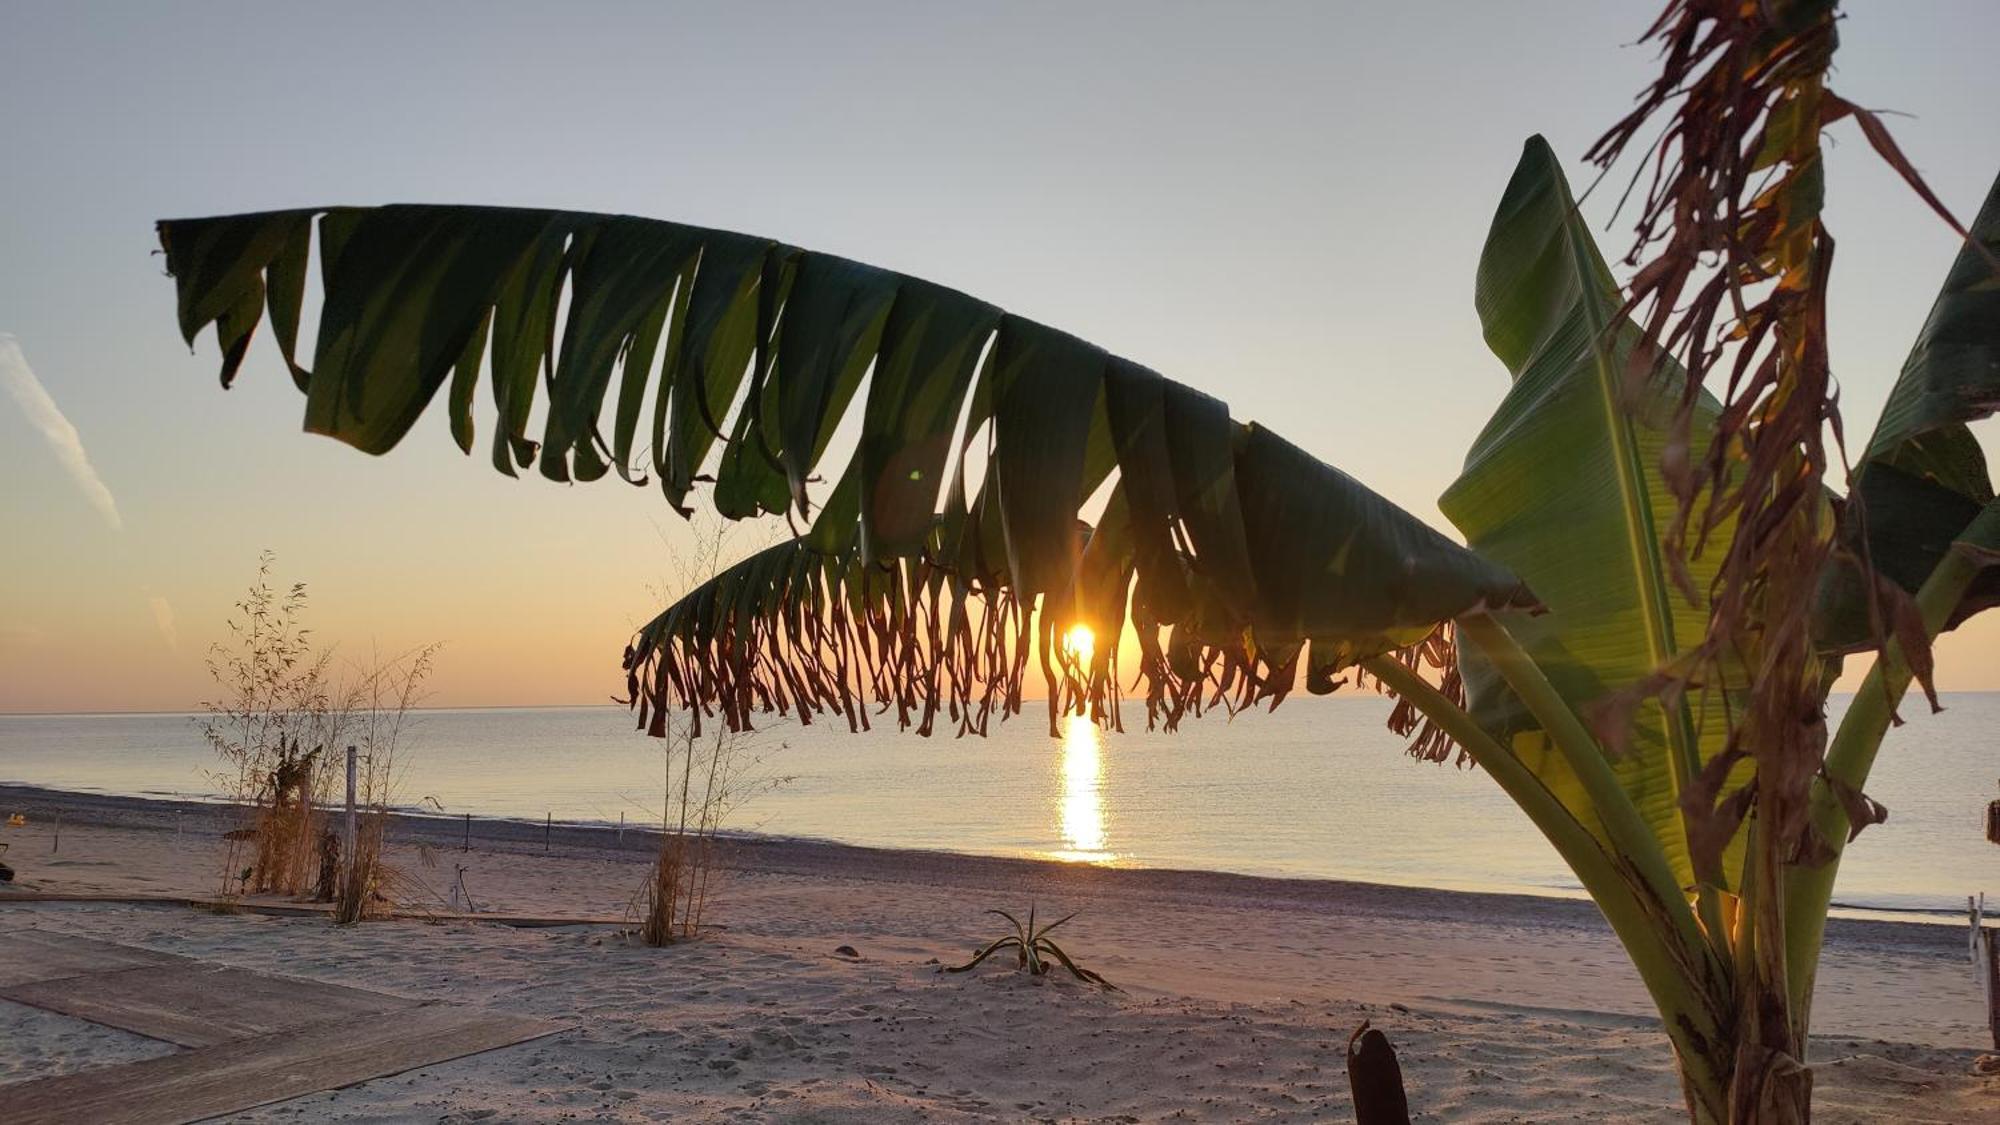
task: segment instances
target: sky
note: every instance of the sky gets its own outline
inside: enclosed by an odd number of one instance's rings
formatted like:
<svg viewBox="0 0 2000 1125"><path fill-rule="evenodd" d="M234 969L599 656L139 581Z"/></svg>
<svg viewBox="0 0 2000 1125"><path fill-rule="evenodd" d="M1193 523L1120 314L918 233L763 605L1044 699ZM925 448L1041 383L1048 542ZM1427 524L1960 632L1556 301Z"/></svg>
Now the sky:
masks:
<svg viewBox="0 0 2000 1125"><path fill-rule="evenodd" d="M933 279L1079 335L1226 400L1441 528L1436 501L1507 381L1482 343L1472 305L1473 268L1495 204L1527 135L1545 133L1580 187L1591 177L1580 156L1653 74L1653 52L1635 45L1656 0L1503 4L363 4L8 4L0 16L0 420L0 711L188 710L210 695L203 657L267 548L282 580L308 582L318 637L353 654L444 641L431 701L454 706L592 703L622 691L618 651L673 587L693 535L652 490L507 479L455 451L435 411L399 449L379 459L300 431L303 403L264 336L232 391L218 390L212 344L183 345L151 225L158 218L325 204L470 202L626 212L753 232ZM1845 23L1834 88L1881 110L1942 199L1969 219L2000 166L2000 69L1991 66L2000 6L1855 0ZM1954 239L1845 126L1829 159L1828 221L1841 247L1831 305L1833 355L1850 433L1865 437L1955 250ZM2000 689L2000 614L1941 642L1938 681L1949 690ZM1616 194L1602 190L1585 207L1602 230ZM761 526L733 534L733 553L769 540ZM1600 236L1621 253L1629 221Z"/></svg>

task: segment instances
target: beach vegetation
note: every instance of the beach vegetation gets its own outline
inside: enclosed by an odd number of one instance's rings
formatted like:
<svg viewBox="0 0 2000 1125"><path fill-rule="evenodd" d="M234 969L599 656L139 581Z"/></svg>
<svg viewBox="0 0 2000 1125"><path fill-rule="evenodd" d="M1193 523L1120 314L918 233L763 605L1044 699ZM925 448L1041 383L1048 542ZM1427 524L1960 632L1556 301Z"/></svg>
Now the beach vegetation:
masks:
<svg viewBox="0 0 2000 1125"><path fill-rule="evenodd" d="M1049 923L1037 926L1035 906L1031 903L1026 922L1003 910L989 909L985 913L1004 919L1012 929L974 951L973 959L962 965L944 967L943 972L959 973L971 970L997 952L1013 950L1018 969L1038 978L1045 975L1058 963L1078 980L1108 989L1116 990L1102 975L1078 965L1048 934L1074 917L1074 913Z"/></svg>
<svg viewBox="0 0 2000 1125"><path fill-rule="evenodd" d="M228 638L211 646L205 663L216 693L204 703L196 724L220 764L210 775L237 813L240 824L223 835L219 893L302 895L315 889L320 839L327 829L326 802L335 799L339 751L333 749L347 729L349 714L330 651L316 648L304 620L309 598L303 582L282 588L273 580L274 555L260 554L256 576L226 622Z"/></svg>
<svg viewBox="0 0 2000 1125"><path fill-rule="evenodd" d="M353 924L388 902L402 875L385 858L386 836L392 814L403 801L404 780L417 718L412 712L421 705L440 645L432 643L391 658L376 657L357 673L351 713L351 740L356 750L355 788L356 812L352 838L336 853L339 878L333 901L333 917L338 924ZM427 851L422 858L434 863Z"/></svg>
<svg viewBox="0 0 2000 1125"><path fill-rule="evenodd" d="M1821 938L1841 853L1884 810L1864 793L1870 766L1910 684L1930 690L1931 639L2000 599L2000 513L1983 453L1966 426L2000 406L2000 187L1986 201L1865 447L1848 456L1828 360L1822 129L1848 124L1930 197L1877 118L1827 88L1837 14L1829 1L1673 0L1649 36L1663 48L1661 80L1590 155L1609 166L1637 135L1662 135L1641 173L1640 232L1622 286L1585 226L1557 155L1533 137L1506 183L1478 266L1473 308L1509 382L1440 505L1461 543L1216 399L1047 325L918 278L762 238L627 216L486 207L333 207L161 223L186 338L214 326L227 386L264 316L305 399L305 429L383 454L442 396L457 446L474 450L474 400L483 376L494 405L489 458L504 474L653 486L684 513L698 488L725 518L785 515L796 534L719 571L641 628L622 654L628 696L643 730L693 739L707 722L742 731L756 715L971 734L1023 709L1030 666L1040 671L1051 735L1067 714L1122 728L1124 692L1139 693L1149 727L1363 683L1395 697L1389 723L1420 759L1477 764L1501 786L1569 864L1629 953L1676 1053L1690 1117L1697 1122L1803 1122L1812 1089L1807 1040ZM315 232L325 294L309 368L296 341ZM1838 727L1828 721L1827 693L1847 660L1869 669ZM832 439L848 417L859 434L851 450Z"/></svg>
<svg viewBox="0 0 2000 1125"><path fill-rule="evenodd" d="M753 733L715 725L703 733L698 723L670 723L663 739L659 844L645 880L629 908L640 920L639 935L646 944L659 947L700 935L721 869L720 835L728 819L751 799L790 780L767 770L769 753ZM715 575L731 537L731 526L717 520L696 537L694 545L675 553L672 588L682 593L700 587Z"/></svg>
<svg viewBox="0 0 2000 1125"><path fill-rule="evenodd" d="M639 936L647 945L660 946L695 938L701 933L721 867L720 834L729 815L752 794L774 784L758 770L763 757L754 751L752 735L716 727L697 735L692 724L681 723L663 743L663 776L660 843L633 907L640 920Z"/></svg>
<svg viewBox="0 0 2000 1125"><path fill-rule="evenodd" d="M400 788L406 740L438 649L435 643L395 657L342 667L332 647L318 647L304 621L309 599L304 582L281 588L272 578L276 558L268 551L259 558L257 574L226 623L230 638L211 647L206 665L218 691L196 722L222 765L211 775L244 821L224 834L220 894L310 895L333 904L339 920L355 921L380 894L389 873L381 858L382 833ZM355 838L345 840L346 747L357 747Z"/></svg>

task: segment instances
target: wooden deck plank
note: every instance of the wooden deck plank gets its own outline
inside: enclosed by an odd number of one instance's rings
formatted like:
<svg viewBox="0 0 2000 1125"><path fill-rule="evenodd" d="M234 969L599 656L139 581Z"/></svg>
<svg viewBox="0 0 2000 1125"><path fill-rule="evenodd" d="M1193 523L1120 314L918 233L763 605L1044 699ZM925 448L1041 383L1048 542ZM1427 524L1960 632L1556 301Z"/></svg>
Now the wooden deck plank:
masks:
<svg viewBox="0 0 2000 1125"><path fill-rule="evenodd" d="M399 1011L392 1020L365 1018L336 1020L136 1062L0 1087L10 1125L52 1125L59 1122L89 1121L103 1125L178 1125L398 1073L545 1036L563 1028L551 1022L441 1004L427 1004Z"/></svg>
<svg viewBox="0 0 2000 1125"><path fill-rule="evenodd" d="M12 902L55 902L179 906L222 913L235 913L282 917L322 917L332 914L332 904L251 899L226 899L200 896L81 893L11 892L0 888L0 905ZM582 926L623 926L632 924L630 917L603 915L523 915L494 912L467 913L444 910L391 910L381 914L370 914L370 920L411 920L438 923L490 923L522 928Z"/></svg>
<svg viewBox="0 0 2000 1125"><path fill-rule="evenodd" d="M0 987L55 980L147 966L183 965L192 966L201 964L188 958L71 935L25 930L0 931Z"/></svg>
<svg viewBox="0 0 2000 1125"><path fill-rule="evenodd" d="M336 985L190 962L186 965L153 965L55 980L0 987L1 997L188 1047L202 1047L333 1019L355 1018L416 1006L415 1000Z"/></svg>

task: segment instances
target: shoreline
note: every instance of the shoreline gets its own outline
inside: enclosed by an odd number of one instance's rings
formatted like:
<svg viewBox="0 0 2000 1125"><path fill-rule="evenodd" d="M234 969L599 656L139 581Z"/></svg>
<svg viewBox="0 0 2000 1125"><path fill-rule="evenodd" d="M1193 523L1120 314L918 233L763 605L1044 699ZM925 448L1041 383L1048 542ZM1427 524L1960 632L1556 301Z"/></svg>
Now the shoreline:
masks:
<svg viewBox="0 0 2000 1125"><path fill-rule="evenodd" d="M1401 918L1433 918L1609 931L1593 902L1583 896L1425 887L1332 878L1272 876L1197 869L1100 865L1044 858L985 855L937 849L889 848L828 840L739 832L722 835L724 869L790 876L854 879L883 883L946 884L971 889L1032 886L1053 891L1086 891L1093 895L1191 898L1207 901L1247 901L1270 907L1309 910L1337 906ZM573 852L620 855L642 863L650 857L659 833L649 827L554 821L545 825L520 818L392 812L390 817L398 844L422 844L443 854L460 850L468 837L476 850L537 854ZM0 814L59 807L65 824L123 829L220 832L235 826L230 802L169 797L143 797L0 783ZM1956 915L1844 907L1829 919L1827 937L1871 943L1934 945L1942 932L1963 925ZM0 902L8 896L7 884L0 884Z"/></svg>

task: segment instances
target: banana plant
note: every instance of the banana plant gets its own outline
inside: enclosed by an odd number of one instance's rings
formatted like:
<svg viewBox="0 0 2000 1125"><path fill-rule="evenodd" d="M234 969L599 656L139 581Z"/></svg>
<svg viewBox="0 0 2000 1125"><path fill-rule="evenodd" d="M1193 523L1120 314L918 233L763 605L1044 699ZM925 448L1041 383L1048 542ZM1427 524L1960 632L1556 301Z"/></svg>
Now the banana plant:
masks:
<svg viewBox="0 0 2000 1125"><path fill-rule="evenodd" d="M1971 249L1953 270L1856 476L1866 503L1843 502L1843 562L1824 576L1819 635L1828 654L1862 643L1875 583L1909 591L1923 628L1887 645L1833 740L1812 805L1821 848L1773 870L1754 863L1756 763L1732 746L1731 712L1754 686L1735 668L1688 692L1642 692L1703 636L1714 561L1665 531L1679 504L1661 465L1684 418L1674 370L1632 320L1546 143L1532 139L1506 187L1479 266L1475 308L1511 383L1440 506L1466 539L1460 544L1221 402L1065 333L921 279L764 239L625 215L443 206L334 207L160 223L187 341L213 326L228 386L264 318L305 401L305 428L379 455L395 447L434 398L445 397L453 440L470 454L481 375L492 397L491 461L503 473L655 485L682 511L701 488L724 516L786 515L798 534L735 565L665 609L627 646L622 663L640 727L662 734L669 709L743 728L760 713L966 734L1022 709L1029 663L1047 684L1050 729L1067 712L1122 726L1121 691L1142 689L1148 725L1282 701L1298 682L1317 694L1364 681L1397 699L1389 724L1425 760L1468 759L1484 769L1546 836L1603 912L1660 1012L1694 1121L1775 1120L1730 1108L1785 1061L1742 1051L1749 1024L1746 966L1755 952L1781 948L1800 1042L1838 853L1875 810L1860 794L1873 756L1928 637L1991 602L2000 513L1968 422L2000 403L2000 295ZM1134 634L1140 668L1122 676L1115 642L1081 655L1056 640L1078 622L1105 638ZM316 347L304 358L297 340L315 233L323 296ZM841 418L860 412L859 443L825 489L820 476ZM1976 233L2000 241L2000 188ZM1690 426L1714 426L1719 405L1699 399Z"/></svg>
<svg viewBox="0 0 2000 1125"><path fill-rule="evenodd" d="M1681 507L1666 475L1683 377L1631 321L1550 151L1531 141L1498 210L1480 266L1477 303L1488 343L1514 376L1511 388L1440 505L1475 550L1520 574L1548 606L1538 617L1509 611L1460 620L1473 725L1500 745L1468 735L1467 748L1502 781L1517 762L1560 807L1540 814L1516 793L1617 928L1673 1039L1693 1120L1782 1120L1783 1106L1759 1103L1764 1074L1740 1050L1763 1003L1748 992L1762 950L1782 949L1784 1010L1800 1045L1806 1041L1813 981L1839 856L1852 835L1882 813L1862 792L1876 751L1930 637L1994 602L2000 516L1981 450L1964 424L2000 406L2000 291L1986 254L2000 242L2000 182L1996 184L1916 344L1855 474L1855 496L1824 500L1840 512L1842 551L1821 581L1814 635L1827 658L1871 648L1869 575L1915 605L1921 633L1895 637L1879 655L1833 738L1811 794L1816 846L1792 852L1774 872L1757 863L1756 766L1731 721L1755 686L1745 670L1731 667L1691 692L1647 691L1703 637L1712 605L1677 593L1669 573L1678 566L1699 594L1713 590L1722 552L1679 546L1666 529ZM1705 445L1721 405L1703 395L1693 408L1693 447ZM1831 676L1814 701L1824 717ZM1735 530L1725 521L1711 534L1723 541Z"/></svg>

